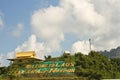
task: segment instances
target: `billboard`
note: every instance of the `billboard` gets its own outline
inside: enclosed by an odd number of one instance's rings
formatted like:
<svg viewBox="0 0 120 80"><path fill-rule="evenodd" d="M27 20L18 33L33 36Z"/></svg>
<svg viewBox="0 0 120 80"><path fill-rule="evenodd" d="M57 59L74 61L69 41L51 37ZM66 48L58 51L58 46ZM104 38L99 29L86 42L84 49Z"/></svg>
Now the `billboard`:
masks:
<svg viewBox="0 0 120 80"><path fill-rule="evenodd" d="M75 71L74 63L70 63L62 61L49 61L45 62L31 64L27 64L25 67L21 67L19 71L19 74L35 74L46 73L50 74L59 73L63 73L61 74L66 73L64 74L69 73L74 73Z"/></svg>

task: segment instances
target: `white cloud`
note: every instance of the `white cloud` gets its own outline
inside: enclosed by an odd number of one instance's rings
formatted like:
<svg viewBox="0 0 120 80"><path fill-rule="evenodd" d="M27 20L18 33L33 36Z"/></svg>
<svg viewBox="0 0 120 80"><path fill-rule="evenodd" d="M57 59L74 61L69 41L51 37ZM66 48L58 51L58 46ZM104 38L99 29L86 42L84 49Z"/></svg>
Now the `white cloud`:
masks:
<svg viewBox="0 0 120 80"><path fill-rule="evenodd" d="M20 37L22 34L24 29L24 25L20 23L19 23L12 32L12 35L16 37Z"/></svg>
<svg viewBox="0 0 120 80"><path fill-rule="evenodd" d="M110 31L108 30L110 29L106 29L108 28L103 26L106 26L106 18L102 15L97 12L94 7L95 7L93 3L92 4L90 0L60 0L60 2L59 6L53 7L55 6L51 6L47 8L36 10L33 14L31 18L31 22L32 28L35 34L40 38L44 40L49 42L50 44L50 41L54 42L54 40L59 47L60 45L60 44L64 39L65 34L68 33L72 33L77 35L75 36L79 36L83 37L86 36L95 38L99 36L99 35L103 35ZM62 34L62 38L61 36Z"/></svg>
<svg viewBox="0 0 120 80"><path fill-rule="evenodd" d="M5 54L1 53L0 54L0 67L8 65L7 64L7 62Z"/></svg>
<svg viewBox="0 0 120 80"><path fill-rule="evenodd" d="M15 58L15 54L18 52L29 51L35 51L37 56L37 58L42 58L43 59L45 55L50 54L50 53L55 51L60 47L58 46L54 47L53 44L55 45L59 45L57 43L59 42L52 42L48 43L42 42L38 42L36 36L35 35L31 35L27 41L26 41L21 45L17 46L17 48L13 51L8 53L8 58L11 58L9 59L14 58Z"/></svg>
<svg viewBox="0 0 120 80"><path fill-rule="evenodd" d="M119 22L120 20L119 16L120 17L119 13L120 15L120 9L119 11L120 6L119 3L120 5L120 0L91 0L92 2L95 6L95 10L105 17L106 19L106 24L105 22L103 26L107 28L106 29L104 28L101 29L104 31L104 35L102 32L100 35L95 35L97 36L95 40L95 46L100 47L99 49L106 49L110 50L108 49L115 47L120 46L119 43L120 45L119 39L120 41L119 33L120 35L120 30L119 32L120 26L119 28L120 24Z"/></svg>
<svg viewBox="0 0 120 80"><path fill-rule="evenodd" d="M60 0L60 2L58 6L51 6L47 8L41 9L36 10L31 17L31 25L35 35L33 35L26 41L21 45L16 48L15 51L20 51L33 50L37 51L37 54L43 57L43 55L49 53L53 52L58 51L61 49L61 42L64 41L65 35L70 33L73 34L81 39L81 37L83 41L78 41L73 44L72 49L74 52L79 51L83 52L83 53L87 54L88 50L88 42L84 41L85 40L90 38L93 40L93 44L92 44L95 48L95 50L102 50L106 49L108 50L111 48L119 46L120 42L120 36L119 38L120 31L118 31L120 28L120 17L120 8L120 0ZM37 41L40 40L41 42ZM74 40L74 35L73 38Z"/></svg>
<svg viewBox="0 0 120 80"><path fill-rule="evenodd" d="M2 63L3 55L1 53L0 56L0 66Z"/></svg>
<svg viewBox="0 0 120 80"><path fill-rule="evenodd" d="M55 7L52 6L48 8L40 10L36 10L33 15L31 20L32 28L33 28L35 33L41 38L44 38L45 36L45 39L56 38L59 42L63 41L59 38L58 38L60 35L61 34L65 36L66 33L72 33L77 35L75 36L79 36L80 39L82 37L92 38L94 42L94 46L95 46L97 50L101 50L106 49L108 50L114 47L115 47L119 46L120 42L119 43L120 38L119 37L120 31L118 31L120 28L120 22L119 24L120 18L120 9L119 11L120 5L120 0L81 0L60 0L60 2L59 6Z"/></svg>
<svg viewBox="0 0 120 80"><path fill-rule="evenodd" d="M90 51L90 46L89 41L79 41L75 42L72 46L72 52L75 53L80 52L86 55L88 55L88 54ZM95 49L93 45L91 45L91 49Z"/></svg>
<svg viewBox="0 0 120 80"><path fill-rule="evenodd" d="M14 59L16 55L15 56L15 51L11 51L13 52L8 52L7 54L7 58L10 59Z"/></svg>
<svg viewBox="0 0 120 80"><path fill-rule="evenodd" d="M63 17L64 13L63 9L62 9L58 7L51 7L53 6L49 7L48 9L43 10L39 10L35 12L34 13L32 16L31 22L32 26L33 29L37 36L45 40L52 39L56 37L57 38L61 40L63 40L63 37L60 36L63 35L61 30L62 28L61 27L63 26L59 27L64 20L64 15Z"/></svg>
<svg viewBox="0 0 120 80"><path fill-rule="evenodd" d="M4 25L1 15L0 18L0 28L4 26Z"/></svg>

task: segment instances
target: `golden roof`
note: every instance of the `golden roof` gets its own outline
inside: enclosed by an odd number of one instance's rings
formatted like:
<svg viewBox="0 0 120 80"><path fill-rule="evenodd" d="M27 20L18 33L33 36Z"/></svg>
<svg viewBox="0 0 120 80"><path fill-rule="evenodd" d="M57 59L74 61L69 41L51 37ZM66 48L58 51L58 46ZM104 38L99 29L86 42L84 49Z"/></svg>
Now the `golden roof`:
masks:
<svg viewBox="0 0 120 80"><path fill-rule="evenodd" d="M36 56L35 51L30 51L26 52L20 52L16 53L16 58L25 58L23 57L28 58L35 58Z"/></svg>

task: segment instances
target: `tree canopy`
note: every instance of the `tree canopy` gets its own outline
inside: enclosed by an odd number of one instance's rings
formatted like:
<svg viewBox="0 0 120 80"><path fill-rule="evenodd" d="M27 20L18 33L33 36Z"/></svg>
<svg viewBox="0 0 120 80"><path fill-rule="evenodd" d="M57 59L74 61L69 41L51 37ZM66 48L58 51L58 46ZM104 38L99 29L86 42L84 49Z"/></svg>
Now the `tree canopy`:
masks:
<svg viewBox="0 0 120 80"><path fill-rule="evenodd" d="M74 76L80 77L84 77L90 79L98 79L96 80L105 79L116 79L120 78L120 58L113 58L111 59L105 56L104 56L99 52L92 51L87 55L83 55L83 54L79 52L74 54L74 55L69 54L71 53L63 53L61 56L57 57L52 57L51 55L47 56L45 56L45 61L62 61L75 63L75 71ZM17 62L16 60L17 64L13 63L11 64L7 67L0 67L0 77L8 76L10 75L14 77L18 77L19 75L18 76L14 74L9 73L16 70L17 70L21 67L23 67L27 64L32 64L37 62L33 60L32 61L30 60L22 61L18 60Z"/></svg>

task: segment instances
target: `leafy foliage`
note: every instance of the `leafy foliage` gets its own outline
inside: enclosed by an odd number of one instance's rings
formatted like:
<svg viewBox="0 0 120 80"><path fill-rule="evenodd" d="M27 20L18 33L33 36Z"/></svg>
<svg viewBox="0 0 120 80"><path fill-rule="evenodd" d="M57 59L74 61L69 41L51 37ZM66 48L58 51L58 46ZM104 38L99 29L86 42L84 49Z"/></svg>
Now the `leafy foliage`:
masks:
<svg viewBox="0 0 120 80"><path fill-rule="evenodd" d="M76 67L75 73L76 74L72 76L75 76L85 78L90 79L88 80L92 80L96 79L94 80L109 79L116 79L120 78L120 58L113 58L111 59L105 56L104 56L99 52L92 51L88 54L90 55L83 55L83 54L79 52L74 54L74 55L69 54L71 53L64 53L59 57L54 57L53 59L51 55L47 56L45 56L45 61L62 61L75 63L75 69ZM14 71L19 70L20 67L24 67L27 64L32 64L37 62L34 60L26 60L20 61L22 60L16 60L15 62L11 64L7 67L0 67L0 78L1 76L5 78L6 75L9 79L11 79L21 77L20 75L17 75L13 73L10 72Z"/></svg>

